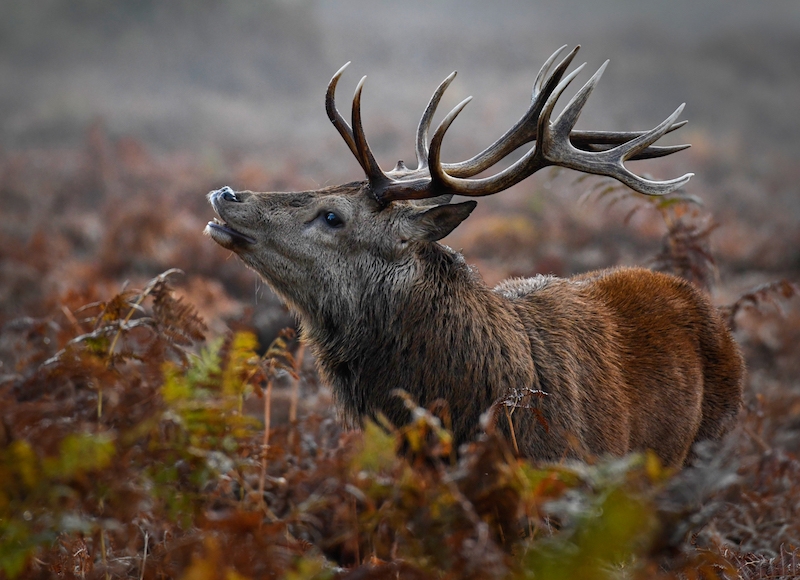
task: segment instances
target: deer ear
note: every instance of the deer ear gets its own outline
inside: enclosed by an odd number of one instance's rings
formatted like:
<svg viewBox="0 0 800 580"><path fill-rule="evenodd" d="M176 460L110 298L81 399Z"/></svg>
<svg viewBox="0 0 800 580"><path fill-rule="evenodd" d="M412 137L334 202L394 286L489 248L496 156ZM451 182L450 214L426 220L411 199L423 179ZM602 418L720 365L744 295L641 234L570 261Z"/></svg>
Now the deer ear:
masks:
<svg viewBox="0 0 800 580"><path fill-rule="evenodd" d="M435 206L413 216L410 226L409 237L412 240L433 242L439 240L447 235L465 219L469 216L477 204L474 200L461 203Z"/></svg>

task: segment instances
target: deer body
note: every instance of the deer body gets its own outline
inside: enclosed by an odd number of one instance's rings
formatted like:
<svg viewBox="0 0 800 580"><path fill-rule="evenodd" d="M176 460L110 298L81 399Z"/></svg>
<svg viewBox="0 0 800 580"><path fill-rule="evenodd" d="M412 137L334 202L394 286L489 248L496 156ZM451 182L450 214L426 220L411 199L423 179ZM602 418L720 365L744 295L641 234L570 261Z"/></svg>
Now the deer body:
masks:
<svg viewBox="0 0 800 580"><path fill-rule="evenodd" d="M650 145L673 125L675 115L649 133L578 134L570 129L598 74L586 85L555 122L549 122L549 110L575 73L559 84L575 50L550 74L555 54L537 78L531 110L503 138L470 161L449 165L438 162L441 138L462 104L440 124L428 150L426 130L443 88L434 95L417 132L418 170L409 170L400 162L393 172L383 173L374 161L360 126L360 84L353 105L353 129L337 114L332 95L340 70L329 85L328 114L369 176L369 180L308 192L286 193L235 192L226 187L208 196L221 221L210 222L206 232L219 244L234 251L268 283L299 316L305 338L315 351L321 375L331 385L344 418L352 425L381 413L398 426L408 421L409 412L394 390L403 389L421 406L444 403L457 443L468 441L480 431L480 415L528 392L542 393L507 413L495 413L497 427L515 440L522 455L545 460L653 449L667 465L682 466L694 441L722 436L736 415L741 399L742 359L727 329L707 297L682 279L641 269L612 269L565 279L546 276L509 280L490 290L459 254L437 242L469 216L476 202L449 204L451 194L484 195L504 189L544 165L556 164L613 176L648 194L661 194L686 182L689 176L666 182L645 181L621 166L624 159L663 155L679 148L655 148ZM469 179L521 144L536 140L536 146L519 162L493 178Z"/></svg>

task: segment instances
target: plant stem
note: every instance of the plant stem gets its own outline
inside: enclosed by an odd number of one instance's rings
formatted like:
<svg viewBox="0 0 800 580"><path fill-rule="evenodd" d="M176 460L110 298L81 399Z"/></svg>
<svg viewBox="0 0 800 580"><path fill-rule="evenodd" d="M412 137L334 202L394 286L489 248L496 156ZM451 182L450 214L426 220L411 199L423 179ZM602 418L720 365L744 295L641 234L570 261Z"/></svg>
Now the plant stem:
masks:
<svg viewBox="0 0 800 580"><path fill-rule="evenodd" d="M271 401L272 381L270 380L267 384L264 395L264 429L261 454L262 462L262 468L259 483L259 501L263 503L267 466L267 453L269 445L270 420L271 410Z"/></svg>

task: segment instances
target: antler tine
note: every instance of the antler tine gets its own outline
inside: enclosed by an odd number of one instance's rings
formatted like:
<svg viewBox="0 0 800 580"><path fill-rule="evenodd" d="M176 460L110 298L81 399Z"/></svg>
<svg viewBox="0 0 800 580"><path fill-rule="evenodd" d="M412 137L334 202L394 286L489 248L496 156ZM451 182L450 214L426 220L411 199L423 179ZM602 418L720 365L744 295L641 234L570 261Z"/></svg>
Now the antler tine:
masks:
<svg viewBox="0 0 800 580"><path fill-rule="evenodd" d="M665 195L684 185L694 174L688 174L671 180L659 181L648 180L634 174L624 167L623 162L642 152L670 130L683 109L684 104L655 128L615 147L604 151L594 152L577 149L570 141L570 133L589 95L596 85L606 66L607 61L581 89L572 99L555 122L547 123L560 91L557 89L548 101L540 119L540 128L541 142L537 144L548 164L566 167L583 172L613 177L638 192L649 195ZM570 79L565 79L564 84Z"/></svg>
<svg viewBox="0 0 800 580"><path fill-rule="evenodd" d="M382 203L387 203L398 200L409 200L430 198L445 193L457 193L453 190L449 190L449 183L457 179L451 177L444 172L439 161L442 141L446 131L455 118L472 99L471 95L465 99L452 110L448 114L441 122L434 134L426 162L428 177L394 181L376 191L376 198ZM458 181L472 181L459 179Z"/></svg>
<svg viewBox="0 0 800 580"><path fill-rule="evenodd" d="M505 133L491 145L470 159L462 162L450 164L443 164L443 168L450 176L461 178L474 176L495 164L519 147L536 139L537 120L548 97L558 84L580 48L578 45L568 54L549 75L550 68L567 45L554 52L541 68L534 83L530 106L523 116Z"/></svg>
<svg viewBox="0 0 800 580"><path fill-rule="evenodd" d="M367 76L363 76L358 84L354 95L352 109L352 120L353 134L356 150L356 156L365 172L370 184L374 187L389 181L389 179L383 172L374 157L369 146L363 129L361 115L361 93Z"/></svg>
<svg viewBox="0 0 800 580"><path fill-rule="evenodd" d="M615 146L629 141L648 132L647 131L625 132L597 131L584 131L572 130L570 134L570 140L575 147L584 151L597 152L609 150ZM690 147L688 144L669 146L650 146L628 159L637 160L657 158L672 154ZM672 132L686 125L688 121L684 120L673 124L664 134Z"/></svg>
<svg viewBox="0 0 800 580"><path fill-rule="evenodd" d="M326 93L325 102L326 111L329 118L348 146L353 154L359 162L361 164L351 128L339 112L335 104L335 91L338 82L345 70L351 64L349 60L334 74L328 85Z"/></svg>
<svg viewBox="0 0 800 580"><path fill-rule="evenodd" d="M416 138L417 171L427 168L428 160L428 147L427 143L428 137L428 133L432 119L444 93L457 74L455 70L440 84L432 96L420 120L417 131Z"/></svg>
<svg viewBox="0 0 800 580"><path fill-rule="evenodd" d="M537 74L533 85L532 94L532 100L534 100L536 96L541 90L547 78L547 75L554 62L561 53L568 45L565 44L554 52L544 63ZM576 53L580 48L580 44L571 52Z"/></svg>
<svg viewBox="0 0 800 580"><path fill-rule="evenodd" d="M466 103L462 103L443 120L433 137L430 150L429 161L432 181L440 184L450 191L456 194L473 197L490 195L508 188L529 176L540 169L551 164L543 155L538 140L533 148L514 164L494 176L476 179L468 179L455 177L448 173L439 162L439 155L443 138L446 131L450 124ZM555 102L571 82L584 67L585 63L574 70L556 86L549 95L537 122L538 130L540 134L544 131L543 127L549 125L549 117Z"/></svg>
<svg viewBox="0 0 800 580"><path fill-rule="evenodd" d="M641 152L630 156L627 160L639 160L659 158L684 150L692 146L688 144L671 146L649 146ZM609 146L597 145L589 143L576 148L583 151L590 152L603 152L611 149L615 146Z"/></svg>
<svg viewBox="0 0 800 580"><path fill-rule="evenodd" d="M570 134L570 139L574 145L581 148L585 146L598 145L617 145L629 141L649 131L597 131L573 130ZM673 132L687 124L689 120L685 120L674 123L665 133L666 134Z"/></svg>
<svg viewBox="0 0 800 580"><path fill-rule="evenodd" d="M583 86L573 97L555 121L550 124L550 130L557 139L569 141L569 135L577 121L580 114L588 99L609 63L607 59L590 79ZM551 95L545 107L548 111L549 116L561 92L557 92L553 95ZM566 88L567 82L562 89Z"/></svg>
<svg viewBox="0 0 800 580"><path fill-rule="evenodd" d="M645 149L654 143L667 132L676 119L679 117L685 107L685 103L682 103L670 116L653 129L638 137L620 145L608 151L619 151L621 160L627 160Z"/></svg>
<svg viewBox="0 0 800 580"><path fill-rule="evenodd" d="M623 166L623 162L631 159L641 152L645 150L667 132L684 109L685 104L681 104L670 116L652 130L632 140L607 151L595 154L585 153L587 155L596 155L601 163L613 164L615 170L604 174L613 177L637 191L649 195L664 195L670 193L686 184L694 174L688 173L672 180L658 181L649 180L634 174ZM594 164L594 159L590 159L590 164Z"/></svg>

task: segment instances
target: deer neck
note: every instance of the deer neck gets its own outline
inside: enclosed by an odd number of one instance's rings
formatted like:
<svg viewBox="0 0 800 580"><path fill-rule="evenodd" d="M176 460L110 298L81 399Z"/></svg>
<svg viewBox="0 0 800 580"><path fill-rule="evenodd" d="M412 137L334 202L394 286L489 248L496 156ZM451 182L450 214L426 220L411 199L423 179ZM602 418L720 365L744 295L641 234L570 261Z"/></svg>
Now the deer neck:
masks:
<svg viewBox="0 0 800 580"><path fill-rule="evenodd" d="M426 406L436 400L446 400L454 415L462 405L470 406L469 415L482 413L497 397L501 382L507 384L506 372L521 373L522 380L527 381L526 369L509 372L508 352L525 353L526 339L518 320L503 303L505 299L492 292L458 253L437 244L426 244L419 252L406 280L386 279L373 281L349 319L329 313L318 320L305 321L304 332L316 355L322 378L331 385L348 422L356 425L364 415L373 416L380 412L396 423L403 423L407 413L395 389L405 390L419 405ZM463 402L453 397L474 385L479 390L474 401ZM486 364L475 364L477 354L489 360ZM397 276L394 267L390 275Z"/></svg>
<svg viewBox="0 0 800 580"><path fill-rule="evenodd" d="M472 303L480 303L479 295L492 294L481 280L470 268L459 253L438 244L425 244L415 255L413 260L399 264L393 263L383 268L371 266L365 283L358 289L343 288L340 294L327 297L326 301L300 314L305 339L317 350L322 363L350 362L378 349L391 349L391 345L404 337L392 335L402 329L412 333L446 323L447 311L469 312ZM409 319L431 321L421 328L418 324L406 329Z"/></svg>

